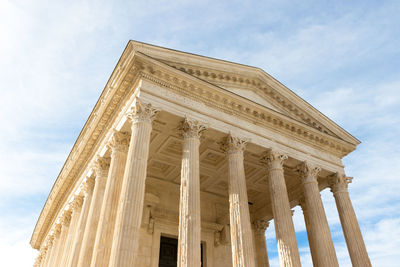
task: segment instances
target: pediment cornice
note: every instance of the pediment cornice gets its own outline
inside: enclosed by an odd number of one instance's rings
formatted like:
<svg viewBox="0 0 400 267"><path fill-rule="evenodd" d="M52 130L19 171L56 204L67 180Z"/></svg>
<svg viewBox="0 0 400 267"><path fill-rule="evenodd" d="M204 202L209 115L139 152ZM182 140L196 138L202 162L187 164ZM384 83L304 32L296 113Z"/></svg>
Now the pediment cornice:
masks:
<svg viewBox="0 0 400 267"><path fill-rule="evenodd" d="M31 238L30 244L34 249L39 249L46 235L50 230L57 218L57 216L67 200L72 191L77 180L88 165L89 161L93 156L106 129L112 121L115 111L122 101L129 90L137 79L138 73L133 64L133 59L134 55L133 50L132 43L128 43L118 63L106 85L93 110L80 133L69 155L52 188L40 215Z"/></svg>
<svg viewBox="0 0 400 267"><path fill-rule="evenodd" d="M132 41L135 51L140 52L186 73L224 88L230 87L250 90L269 101L274 106L282 113L289 116L323 132L330 134L355 145L357 145L361 142L292 91L260 68L227 61L189 53L152 45L136 41Z"/></svg>
<svg viewBox="0 0 400 267"><path fill-rule="evenodd" d="M211 106L222 111L245 119L255 124L264 126L269 129L280 133L295 139L306 144L327 152L341 158L354 150L356 146L337 137L329 134L297 120L251 101L206 81L200 79L141 53L136 54L137 69L140 69L141 77L173 90L177 93L201 102L207 106Z"/></svg>

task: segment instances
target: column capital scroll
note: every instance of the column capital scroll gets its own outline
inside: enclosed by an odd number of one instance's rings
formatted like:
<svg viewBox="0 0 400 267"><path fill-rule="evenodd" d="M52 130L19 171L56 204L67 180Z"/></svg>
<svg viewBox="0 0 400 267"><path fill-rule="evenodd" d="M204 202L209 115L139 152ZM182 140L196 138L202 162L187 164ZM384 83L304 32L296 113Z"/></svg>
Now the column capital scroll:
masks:
<svg viewBox="0 0 400 267"><path fill-rule="evenodd" d="M242 138L232 135L232 133L229 133L227 137L225 137L223 141L220 143L221 149L225 152L229 154L233 153L237 153L242 152L245 150L247 142L250 140L248 139Z"/></svg>
<svg viewBox="0 0 400 267"><path fill-rule="evenodd" d="M155 108L149 103L145 103L140 99L137 96L135 100L135 104L127 114L127 117L133 122L131 123L142 122L146 122L151 124L156 115L159 111L159 110Z"/></svg>
<svg viewBox="0 0 400 267"><path fill-rule="evenodd" d="M296 170L300 175L301 182L304 184L307 183L314 182L318 183L317 179L318 177L318 175L321 170L321 168L317 166L315 166L306 161L305 161L301 163L296 167Z"/></svg>
<svg viewBox="0 0 400 267"><path fill-rule="evenodd" d="M331 192L334 194L342 192L348 192L348 184L351 183L353 178L345 176L345 174L339 173L337 172L329 177L328 180L329 184L331 188Z"/></svg>
<svg viewBox="0 0 400 267"><path fill-rule="evenodd" d="M201 135L201 133L207 129L207 126L204 124L196 120L185 117L185 118L181 123L179 127L179 131L180 129L184 138L197 138L199 139Z"/></svg>
<svg viewBox="0 0 400 267"><path fill-rule="evenodd" d="M83 184L83 190L86 195L88 192L92 192L94 188L95 183L95 179L92 177L86 177L86 179Z"/></svg>
<svg viewBox="0 0 400 267"><path fill-rule="evenodd" d="M71 214L72 214L71 210L65 210L63 214L61 220L62 225L66 226L67 227L69 226L71 219Z"/></svg>
<svg viewBox="0 0 400 267"><path fill-rule="evenodd" d="M260 219L262 220L257 220L253 222L255 233L260 234L264 234L266 230L269 226L270 222L266 220Z"/></svg>
<svg viewBox="0 0 400 267"><path fill-rule="evenodd" d="M283 164L286 159L288 159L288 156L285 154L278 151L272 150L274 149L269 149L269 150L265 152L261 159L261 162L266 164L267 165L269 169L282 168L283 168Z"/></svg>
<svg viewBox="0 0 400 267"><path fill-rule="evenodd" d="M116 152L124 152L126 153L128 151L130 139L130 134L127 132L122 132L115 130L113 131L113 135L108 145L111 149L113 153Z"/></svg>
<svg viewBox="0 0 400 267"><path fill-rule="evenodd" d="M110 159L108 156L107 158L98 156L95 160L92 165L92 167L96 175L96 180L97 178L98 177L106 177L110 166Z"/></svg>
<svg viewBox="0 0 400 267"><path fill-rule="evenodd" d="M75 195L73 201L71 202L71 206L72 210L74 210L81 207L82 206L84 197L81 195Z"/></svg>
<svg viewBox="0 0 400 267"><path fill-rule="evenodd" d="M57 223L54 228L54 237L57 238L58 238L61 232L62 225L61 223Z"/></svg>

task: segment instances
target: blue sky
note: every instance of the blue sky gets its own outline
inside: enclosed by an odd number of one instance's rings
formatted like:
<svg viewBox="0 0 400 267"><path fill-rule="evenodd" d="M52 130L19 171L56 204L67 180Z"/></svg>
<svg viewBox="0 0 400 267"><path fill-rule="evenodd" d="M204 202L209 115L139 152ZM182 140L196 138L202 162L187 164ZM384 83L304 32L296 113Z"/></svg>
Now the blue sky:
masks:
<svg viewBox="0 0 400 267"><path fill-rule="evenodd" d="M0 131L0 255L5 266L32 266L36 252L29 247L31 233L51 187L84 123L106 83L128 40L132 39L181 50L256 66L265 70L362 141L358 149L344 160L347 174L355 177L349 189L372 262L374 266L397 266L400 259L400 184L398 180L400 169L400 145L398 139L400 131L400 2L396 1L76 1L38 1L0 0L0 78L1 82ZM333 198L329 190L324 190L322 195L339 259L340 266L351 266ZM312 266L301 212L297 207L294 219L299 242L303 266ZM271 266L278 266L273 226L266 231Z"/></svg>

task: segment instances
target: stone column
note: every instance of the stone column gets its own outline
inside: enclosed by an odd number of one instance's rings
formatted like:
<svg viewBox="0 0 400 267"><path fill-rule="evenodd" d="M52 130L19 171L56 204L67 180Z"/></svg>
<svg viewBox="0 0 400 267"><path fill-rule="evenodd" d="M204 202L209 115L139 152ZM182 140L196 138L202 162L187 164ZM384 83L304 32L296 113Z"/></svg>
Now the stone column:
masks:
<svg viewBox="0 0 400 267"><path fill-rule="evenodd" d="M105 192L96 238L91 266L98 267L104 266L105 267L110 266L108 265L113 239L112 241L114 230L115 222L120 196L128 149L130 135L128 133L124 133L115 131L109 146L112 150L110 167Z"/></svg>
<svg viewBox="0 0 400 267"><path fill-rule="evenodd" d="M134 106L128 116L132 122L132 132L120 196L119 206L117 212L109 266L121 267L122 266L133 266L138 249L139 233L142 217L144 198L148 156L149 154L150 139L152 128L152 121L158 111L149 104L144 104L137 98Z"/></svg>
<svg viewBox="0 0 400 267"><path fill-rule="evenodd" d="M337 173L330 177L331 190L335 198L336 203L341 223L347 246L350 256L353 267L366 267L371 266L371 264L364 242L357 219L349 196L348 189L348 184L353 179L342 174Z"/></svg>
<svg viewBox="0 0 400 267"><path fill-rule="evenodd" d="M307 207L307 226L309 227L308 232L310 233L309 240L314 245L310 246L314 261L315 258L314 266L319 267L339 267L328 223L319 190L318 181L318 173L322 170L318 167L312 166L310 163L304 162L297 167L299 173L304 195L305 206Z"/></svg>
<svg viewBox="0 0 400 267"><path fill-rule="evenodd" d="M258 220L253 223L254 227L255 245L257 261L257 266L260 267L269 267L269 261L268 257L266 241L265 232L269 225L269 222L265 220Z"/></svg>
<svg viewBox="0 0 400 267"><path fill-rule="evenodd" d="M76 231L78 222L81 212L81 210L83 202L83 196L79 195L75 195L73 200L71 204L72 213L71 218L70 229L69 227L68 235L64 249L64 253L62 262L62 266L68 266L69 259L71 258L71 252L73 241L76 235Z"/></svg>
<svg viewBox="0 0 400 267"><path fill-rule="evenodd" d="M54 250L53 245L54 240L54 236L53 234L49 236L47 246L48 248L46 254L45 261L43 265L44 266L49 266L49 261Z"/></svg>
<svg viewBox="0 0 400 267"><path fill-rule="evenodd" d="M71 220L71 210L65 210L63 214L61 219L61 223L62 225L60 237L59 239L60 245L57 250L57 255L55 258L54 265L52 266L62 266L63 255L65 254L65 246L67 239L68 234Z"/></svg>
<svg viewBox="0 0 400 267"><path fill-rule="evenodd" d="M317 266L317 261L316 254L312 252L315 251L316 251L315 245L313 241L314 241L314 238L312 236L313 231L310 231L311 227L310 223L309 216L304 198L303 196L301 199L300 197L299 203L303 212L307 234L312 259L313 265Z"/></svg>
<svg viewBox="0 0 400 267"><path fill-rule="evenodd" d="M182 155L181 176L180 195L179 218L178 247L178 258L177 267L199 267L201 264L201 228L200 205L200 181L199 158L200 135L207 128L197 121L185 118L181 125L181 129L183 134L183 146Z"/></svg>
<svg viewBox="0 0 400 267"><path fill-rule="evenodd" d="M269 150L262 160L267 163L269 174L269 188L274 218L274 222L280 262L280 265L286 267L296 267L301 266L299 253L292 216L285 180L283 167L283 163L288 157L273 150Z"/></svg>
<svg viewBox="0 0 400 267"><path fill-rule="evenodd" d="M84 232L78 264L77 267L86 267L90 266L96 234L99 218L104 196L105 188L109 167L109 158L97 158L93 165L93 169L95 173L95 182L92 199L89 210L88 217Z"/></svg>
<svg viewBox="0 0 400 267"><path fill-rule="evenodd" d="M72 267L76 267L79 259L81 246L85 228L88 216L94 188L95 181L92 177L87 177L82 190L83 190L84 198L83 202L82 209L79 220L78 219L78 224L72 246L71 252L71 256L67 266Z"/></svg>
<svg viewBox="0 0 400 267"><path fill-rule="evenodd" d="M48 248L47 244L43 246L42 246L40 250L40 261L39 265L40 267L44 267L45 266L45 262L47 257Z"/></svg>
<svg viewBox="0 0 400 267"><path fill-rule="evenodd" d="M255 256L253 244L253 240L248 203L247 190L244 168L244 158L243 154L245 147L246 141L233 136L230 133L221 148L227 153L229 170L229 184L230 222L231 236L232 258L233 266L255 266Z"/></svg>
<svg viewBox="0 0 400 267"><path fill-rule="evenodd" d="M61 223L55 224L53 236L54 235L52 254L51 252L51 254L48 265L46 265L50 267L54 266L56 257L59 250L60 243L60 239L61 227L62 227Z"/></svg>

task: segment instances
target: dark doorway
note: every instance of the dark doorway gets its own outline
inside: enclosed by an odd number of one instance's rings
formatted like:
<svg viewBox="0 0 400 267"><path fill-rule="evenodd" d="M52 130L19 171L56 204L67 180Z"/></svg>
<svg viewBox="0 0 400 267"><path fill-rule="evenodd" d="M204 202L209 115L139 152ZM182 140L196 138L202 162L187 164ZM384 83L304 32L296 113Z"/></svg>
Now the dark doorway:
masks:
<svg viewBox="0 0 400 267"><path fill-rule="evenodd" d="M178 242L177 238L172 238L161 236L160 242L159 263L159 267L177 267ZM201 266L203 266L203 244L201 244Z"/></svg>

